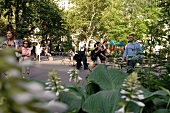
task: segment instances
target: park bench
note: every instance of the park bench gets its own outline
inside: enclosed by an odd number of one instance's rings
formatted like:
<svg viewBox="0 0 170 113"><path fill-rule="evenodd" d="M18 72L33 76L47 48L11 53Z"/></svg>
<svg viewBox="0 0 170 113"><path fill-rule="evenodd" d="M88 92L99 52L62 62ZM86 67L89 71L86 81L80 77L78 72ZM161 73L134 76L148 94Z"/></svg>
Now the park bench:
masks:
<svg viewBox="0 0 170 113"><path fill-rule="evenodd" d="M106 65L109 69L109 67L114 68L121 70L124 68L122 67L127 67L127 63L125 62L121 62L122 59L120 58L116 58L109 56L106 58L108 59Z"/></svg>
<svg viewBox="0 0 170 113"><path fill-rule="evenodd" d="M61 60L60 65L66 65L67 64L71 66L73 61L71 61L71 54L67 52L63 52L61 53L60 54Z"/></svg>

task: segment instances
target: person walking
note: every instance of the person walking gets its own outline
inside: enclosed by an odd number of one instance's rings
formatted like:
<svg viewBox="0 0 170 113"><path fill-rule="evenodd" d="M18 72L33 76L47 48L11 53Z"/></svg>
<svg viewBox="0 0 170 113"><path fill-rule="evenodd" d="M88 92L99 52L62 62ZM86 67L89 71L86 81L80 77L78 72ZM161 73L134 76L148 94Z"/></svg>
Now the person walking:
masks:
<svg viewBox="0 0 170 113"><path fill-rule="evenodd" d="M24 40L26 41L23 41L23 47L21 49L22 57L20 58L20 62L25 62L30 61L31 51L31 49L28 41ZM23 67L22 68L22 75L23 77L27 74L28 76L30 72L30 70L29 66L25 66Z"/></svg>
<svg viewBox="0 0 170 113"><path fill-rule="evenodd" d="M36 45L36 59L40 62L41 61L40 58L41 56L40 55L42 51L41 45L38 43Z"/></svg>
<svg viewBox="0 0 170 113"><path fill-rule="evenodd" d="M78 52L79 58L77 61L76 59L77 63L77 69L81 69L80 68L82 64L81 63L81 61L83 61L84 69L85 70L89 69L88 68L87 59L85 54L86 50L86 40L84 38L80 41L79 46Z"/></svg>
<svg viewBox="0 0 170 113"><path fill-rule="evenodd" d="M75 54L71 48L68 52L70 59L70 60L72 64L72 66L75 66L75 62L74 58Z"/></svg>
<svg viewBox="0 0 170 113"><path fill-rule="evenodd" d="M107 48L106 47L107 41L104 41L101 47L101 51L104 56L106 56L106 52ZM107 63L106 62L106 57L103 57L101 54L100 56L101 62Z"/></svg>
<svg viewBox="0 0 170 113"><path fill-rule="evenodd" d="M123 57L121 61L122 62L124 62L127 58L127 64L128 68L127 69L127 73L132 73L134 70L135 65L139 59L139 58L143 58L143 55L140 55L141 49L140 45L139 43L134 41L135 34L134 36L134 34L130 34L128 38L128 40L129 40L127 45L125 47L124 54L123 52Z"/></svg>
<svg viewBox="0 0 170 113"><path fill-rule="evenodd" d="M34 41L32 48L31 53L33 56L33 60L36 60L36 43Z"/></svg>
<svg viewBox="0 0 170 113"><path fill-rule="evenodd" d="M107 58L105 57L107 56L103 55L101 47L101 43L100 42L96 42L95 47L97 47L93 50L96 55L96 60L93 61L93 64L89 69L91 72L96 65L101 64L101 61L100 56L104 58Z"/></svg>

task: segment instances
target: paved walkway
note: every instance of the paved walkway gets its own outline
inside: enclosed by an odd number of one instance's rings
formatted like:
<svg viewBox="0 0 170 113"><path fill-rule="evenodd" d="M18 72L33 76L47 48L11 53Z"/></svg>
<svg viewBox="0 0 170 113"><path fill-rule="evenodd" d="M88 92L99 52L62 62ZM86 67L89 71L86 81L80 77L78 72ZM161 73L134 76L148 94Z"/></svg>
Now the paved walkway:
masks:
<svg viewBox="0 0 170 113"><path fill-rule="evenodd" d="M67 74L68 70L76 68L75 66L69 66L67 61L65 65L61 65L60 62L61 64L61 59L56 59L53 61L49 61L44 59L40 62L36 61L32 61L33 65L31 66L30 67L30 72L29 77L32 78L44 81L46 82L48 78L48 74L53 68L56 69L56 70L60 77L63 84L71 83L73 82L69 82L69 75ZM85 77L91 72L88 70L84 70L83 67L80 71L79 69L79 76L83 78L83 79L79 84L78 86L84 86L86 83Z"/></svg>

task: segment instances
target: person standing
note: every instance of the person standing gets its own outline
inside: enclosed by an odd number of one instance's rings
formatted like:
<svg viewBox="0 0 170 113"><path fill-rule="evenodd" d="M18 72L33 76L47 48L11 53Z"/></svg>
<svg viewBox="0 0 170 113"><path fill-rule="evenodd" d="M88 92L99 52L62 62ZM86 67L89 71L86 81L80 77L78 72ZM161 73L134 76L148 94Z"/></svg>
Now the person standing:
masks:
<svg viewBox="0 0 170 113"><path fill-rule="evenodd" d="M16 52L15 53L15 54L18 62L20 60L18 59L22 56L21 55L19 52L19 48L20 46L19 41L14 39L14 31L12 30L8 30L6 33L7 40L3 43L8 46L6 47L9 48L14 48Z"/></svg>
<svg viewBox="0 0 170 113"><path fill-rule="evenodd" d="M25 40L24 42L23 40L23 47L21 49L22 57L20 58L20 62L23 62L30 61L31 51L31 49L29 45L29 42ZM25 75L25 74L29 75L30 70L29 66L25 66L23 67L22 68L22 72L23 78Z"/></svg>
<svg viewBox="0 0 170 113"><path fill-rule="evenodd" d="M140 59L138 58L143 58L143 55L140 55L141 49L140 45L139 43L134 41L135 34L134 36L134 34L130 34L128 38L128 40L129 40L127 45L125 47L124 54L123 52L123 57L121 61L122 62L124 62L127 58L127 67L128 65L127 73L131 73L135 70L133 70L135 66L135 64L138 62L136 61Z"/></svg>
<svg viewBox="0 0 170 113"><path fill-rule="evenodd" d="M77 69L81 69L80 68L82 64L81 63L81 61L83 61L84 69L85 70L89 69L88 68L87 59L85 54L86 50L86 40L84 38L80 41L79 46L78 52L79 56L79 60L77 60Z"/></svg>

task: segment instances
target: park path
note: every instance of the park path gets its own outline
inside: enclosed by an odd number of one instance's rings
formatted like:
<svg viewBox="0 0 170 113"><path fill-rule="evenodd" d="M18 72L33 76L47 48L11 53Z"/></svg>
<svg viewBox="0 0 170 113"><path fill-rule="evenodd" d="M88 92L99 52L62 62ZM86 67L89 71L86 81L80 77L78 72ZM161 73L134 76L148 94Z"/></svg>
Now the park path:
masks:
<svg viewBox="0 0 170 113"><path fill-rule="evenodd" d="M76 68L75 66L69 66L67 62L66 63L65 65L60 65L61 61L60 59L56 59L58 60L50 61L44 60L40 62L36 61L32 61L32 65L30 67L30 72L29 77L32 78L39 80L41 80L46 82L48 78L48 74L52 69L56 69L57 73L59 74L59 78L60 77L63 84L67 84L74 83L69 81L69 75L67 74L68 70ZM90 72L89 70L85 70L82 68L83 69L79 70L79 76L82 77L83 80L80 82L78 86L85 86L87 84L85 78Z"/></svg>

